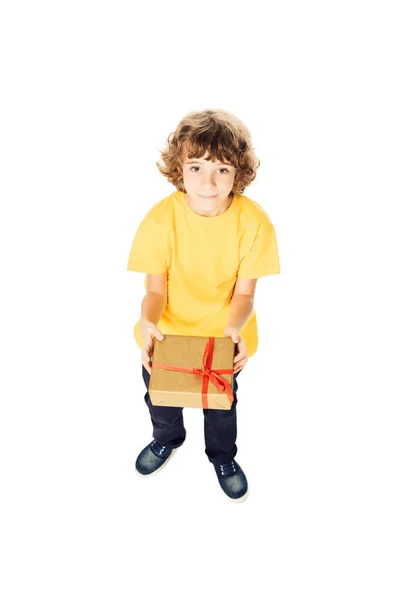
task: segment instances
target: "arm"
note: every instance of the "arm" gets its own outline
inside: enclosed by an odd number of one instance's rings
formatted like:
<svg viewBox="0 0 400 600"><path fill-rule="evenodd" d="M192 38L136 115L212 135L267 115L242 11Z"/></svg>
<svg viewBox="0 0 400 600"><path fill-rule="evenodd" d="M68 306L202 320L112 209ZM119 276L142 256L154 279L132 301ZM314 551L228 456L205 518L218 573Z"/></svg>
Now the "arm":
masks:
<svg viewBox="0 0 400 600"><path fill-rule="evenodd" d="M247 321L254 307L254 296L257 279L247 279L237 278L230 306L227 326L224 331L224 336L229 336L237 344L236 349L233 372L236 373L241 370L248 361L246 345L239 332Z"/></svg>
<svg viewBox="0 0 400 600"><path fill-rule="evenodd" d="M140 333L142 340L142 363L150 375L151 373L151 366L154 343L154 338L161 340L164 338L162 332L158 329L157 324L163 312L166 305L167 299L164 295L156 292L148 291L144 297L142 303L140 325Z"/></svg>
<svg viewBox="0 0 400 600"><path fill-rule="evenodd" d="M143 299L141 306L140 332L144 346L149 354L145 356L146 361L151 356L153 340L149 338L149 332L154 332L154 328L157 329L157 324L165 309L168 295L167 288L167 272L157 275L147 275L147 291ZM147 362L145 365L148 368Z"/></svg>
<svg viewBox="0 0 400 600"><path fill-rule="evenodd" d="M246 322L252 311L254 306L254 298L257 279L244 279L238 277L236 281L233 295L231 301L227 325L227 328L234 328L240 331Z"/></svg>
<svg viewBox="0 0 400 600"><path fill-rule="evenodd" d="M165 309L167 301L167 297L157 292L152 292L147 291L147 292L143 299L141 306L141 322L147 321L157 325L157 324Z"/></svg>
<svg viewBox="0 0 400 600"><path fill-rule="evenodd" d="M157 275L147 275L147 291L143 299L141 307L140 330L140 334L143 342L142 349L142 363L151 375L151 364L154 345L154 338L161 340L164 338L162 332L158 329L157 324L165 309L168 295L167 290L167 272Z"/></svg>
<svg viewBox="0 0 400 600"><path fill-rule="evenodd" d="M167 288L167 272L155 275L151 274L147 274L147 292L143 299L141 307L141 320L157 324L164 311L166 306L168 293Z"/></svg>
<svg viewBox="0 0 400 600"><path fill-rule="evenodd" d="M247 321L253 309L254 305L254 297L240 294L237 294L232 297L227 325L227 328L236 328L239 332Z"/></svg>

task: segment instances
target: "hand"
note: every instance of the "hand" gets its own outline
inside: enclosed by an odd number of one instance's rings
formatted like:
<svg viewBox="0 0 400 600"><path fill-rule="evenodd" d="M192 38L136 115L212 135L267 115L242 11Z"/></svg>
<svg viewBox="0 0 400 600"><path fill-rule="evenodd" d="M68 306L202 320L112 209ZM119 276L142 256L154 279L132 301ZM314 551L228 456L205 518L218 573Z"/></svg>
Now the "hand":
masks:
<svg viewBox="0 0 400 600"><path fill-rule="evenodd" d="M246 343L240 335L239 331L235 328L231 327L227 327L224 331L224 337L231 337L234 343L236 344L234 362L234 373L236 373L242 369L248 361Z"/></svg>
<svg viewBox="0 0 400 600"><path fill-rule="evenodd" d="M142 363L150 375L151 373L151 364L154 347L154 339L156 338L161 341L165 338L162 333L157 327L154 323L148 321L142 320L140 323L140 331L143 343L142 352L141 351L142 359Z"/></svg>

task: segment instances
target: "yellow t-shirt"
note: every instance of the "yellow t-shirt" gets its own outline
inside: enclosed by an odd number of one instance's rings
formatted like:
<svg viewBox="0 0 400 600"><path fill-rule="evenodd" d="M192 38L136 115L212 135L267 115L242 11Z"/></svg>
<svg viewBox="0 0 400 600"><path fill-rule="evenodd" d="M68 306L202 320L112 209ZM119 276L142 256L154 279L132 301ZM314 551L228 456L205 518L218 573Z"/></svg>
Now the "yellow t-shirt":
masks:
<svg viewBox="0 0 400 600"><path fill-rule="evenodd" d="M168 283L168 294L166 307L157 325L163 334L202 336L222 336L227 325L231 299L237 277L244 278L256 278L280 273L280 264L274 227L264 209L254 201L241 194L235 194L229 207L222 214L212 217L201 216L188 205L184 192L176 191L157 203L146 213L136 232L129 255L127 270L153 274L167 273ZM258 345L258 336L256 314L254 309L240 332L246 344L248 358L256 352ZM134 336L139 348L143 345L139 329L140 317L134 328ZM147 275L144 283L147 290Z"/></svg>

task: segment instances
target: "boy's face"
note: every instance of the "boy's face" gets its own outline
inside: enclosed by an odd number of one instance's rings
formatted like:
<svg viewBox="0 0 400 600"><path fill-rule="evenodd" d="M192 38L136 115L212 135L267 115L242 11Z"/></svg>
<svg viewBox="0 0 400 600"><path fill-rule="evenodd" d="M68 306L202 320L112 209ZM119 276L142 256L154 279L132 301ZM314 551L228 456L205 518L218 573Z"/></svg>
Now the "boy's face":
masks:
<svg viewBox="0 0 400 600"><path fill-rule="evenodd" d="M205 157L207 153L201 158L188 159L184 151L182 163L182 170L184 186L191 201L197 206L202 207L206 212L215 210L222 205L231 192L233 187L236 169L231 165L223 162L206 160Z"/></svg>

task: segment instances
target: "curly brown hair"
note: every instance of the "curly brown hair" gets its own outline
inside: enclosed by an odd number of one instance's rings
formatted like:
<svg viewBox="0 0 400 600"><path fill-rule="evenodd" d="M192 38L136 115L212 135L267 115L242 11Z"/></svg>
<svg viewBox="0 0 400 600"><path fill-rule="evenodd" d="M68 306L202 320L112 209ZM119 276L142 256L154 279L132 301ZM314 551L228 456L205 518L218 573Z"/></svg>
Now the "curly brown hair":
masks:
<svg viewBox="0 0 400 600"><path fill-rule="evenodd" d="M236 169L232 191L236 193L243 193L244 189L255 179L260 162L253 150L251 137L249 131L242 121L230 112L219 109L209 109L189 112L179 123L175 131L168 136L165 149L160 153L165 166L156 161L158 169L178 190L185 192L182 171L183 158L186 151L188 159L201 158L208 152L207 160L217 160L232 164Z"/></svg>

